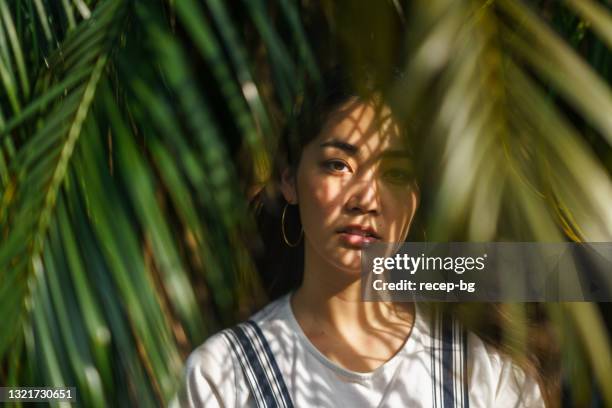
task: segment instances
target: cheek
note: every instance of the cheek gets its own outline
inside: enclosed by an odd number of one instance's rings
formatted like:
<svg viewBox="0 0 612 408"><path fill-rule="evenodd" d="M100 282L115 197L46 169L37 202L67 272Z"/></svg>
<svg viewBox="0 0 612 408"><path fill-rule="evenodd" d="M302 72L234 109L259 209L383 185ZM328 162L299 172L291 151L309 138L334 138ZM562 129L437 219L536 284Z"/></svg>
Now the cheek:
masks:
<svg viewBox="0 0 612 408"><path fill-rule="evenodd" d="M298 174L297 184L298 195L301 211L302 218L305 223L322 226L330 223L332 219L340 213L341 203L342 184L340 180L328 177L315 169ZM304 230L311 229L311 225L306 225Z"/></svg>
<svg viewBox="0 0 612 408"><path fill-rule="evenodd" d="M300 213L305 234L312 243L317 242L321 243L325 241L329 238L329 227L335 225L342 211L342 193L344 190L341 178L336 177L332 177L315 168L311 168L298 174L298 193L300 205Z"/></svg>

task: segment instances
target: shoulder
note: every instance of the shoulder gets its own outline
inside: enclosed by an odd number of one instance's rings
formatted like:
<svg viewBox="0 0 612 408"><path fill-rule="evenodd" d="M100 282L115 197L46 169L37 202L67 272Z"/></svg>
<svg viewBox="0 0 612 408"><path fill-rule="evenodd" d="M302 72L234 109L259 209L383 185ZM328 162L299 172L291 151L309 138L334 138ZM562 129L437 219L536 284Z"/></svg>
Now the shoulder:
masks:
<svg viewBox="0 0 612 408"><path fill-rule="evenodd" d="M193 370L205 367L214 367L220 365L228 366L232 359L232 346L230 341L228 335L233 329L239 326L243 326L244 322L231 328L228 328L214 334L192 352L186 362L186 366L187 370ZM285 317L282 309L287 300L285 296L268 304L263 308L251 316L248 320L257 323L258 327L268 330L279 323L279 321L284 321Z"/></svg>
<svg viewBox="0 0 612 408"><path fill-rule="evenodd" d="M284 322L287 318L287 310L289 303L289 293L269 303L263 308L252 316L251 316L249 320L253 321L260 326L272 326L280 322Z"/></svg>
<svg viewBox="0 0 612 408"><path fill-rule="evenodd" d="M225 334L225 330L215 334L210 337L190 354L186 362L186 369L188 372L199 371L208 375L215 373L220 366L227 366L232 361L228 359L231 354L231 348Z"/></svg>
<svg viewBox="0 0 612 408"><path fill-rule="evenodd" d="M470 386L470 398L475 400L475 406L479 402L491 404L500 407L544 407L544 401L537 381L533 376L529 375L510 357L500 352L479 338L476 334L468 332L468 346Z"/></svg>
<svg viewBox="0 0 612 408"><path fill-rule="evenodd" d="M238 397L237 372L229 343L223 331L213 335L191 353L185 364L183 389L181 393L181 406L192 407L206 406L215 407L222 407L235 406Z"/></svg>
<svg viewBox="0 0 612 408"><path fill-rule="evenodd" d="M469 394L471 406L522 407L533 407L537 408L545 406L537 380L528 374L511 358L484 341L474 332L464 330L460 322L451 318L447 320L441 315L426 307L419 307L419 330L429 336L432 346L441 345L443 337L447 336L456 348L465 348ZM457 336L459 332L464 333L465 336ZM445 323L448 330L444 330Z"/></svg>
<svg viewBox="0 0 612 408"><path fill-rule="evenodd" d="M210 337L190 354L185 364L183 389L180 394L182 406L194 407L201 406L221 407L234 406L243 406L248 394L248 386L240 368L240 363L233 349L229 334L233 328L229 328L216 333ZM280 321L284 318L282 309L286 299L284 297L269 304L249 318L265 333L277 331ZM266 337L271 338L270 334Z"/></svg>

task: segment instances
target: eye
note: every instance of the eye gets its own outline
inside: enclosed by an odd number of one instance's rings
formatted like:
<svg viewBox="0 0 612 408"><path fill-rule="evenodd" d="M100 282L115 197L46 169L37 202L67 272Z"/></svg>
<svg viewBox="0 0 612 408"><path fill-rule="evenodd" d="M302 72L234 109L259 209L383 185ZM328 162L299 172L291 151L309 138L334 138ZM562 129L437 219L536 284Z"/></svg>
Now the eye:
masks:
<svg viewBox="0 0 612 408"><path fill-rule="evenodd" d="M393 168L387 170L383 172L383 178L393 184L403 185L408 184L413 180L413 176L411 172L401 168Z"/></svg>
<svg viewBox="0 0 612 408"><path fill-rule="evenodd" d="M334 173L344 173L349 172L352 170L351 169L347 163L341 160L335 159L333 160L329 160L322 163L323 167L327 170Z"/></svg>

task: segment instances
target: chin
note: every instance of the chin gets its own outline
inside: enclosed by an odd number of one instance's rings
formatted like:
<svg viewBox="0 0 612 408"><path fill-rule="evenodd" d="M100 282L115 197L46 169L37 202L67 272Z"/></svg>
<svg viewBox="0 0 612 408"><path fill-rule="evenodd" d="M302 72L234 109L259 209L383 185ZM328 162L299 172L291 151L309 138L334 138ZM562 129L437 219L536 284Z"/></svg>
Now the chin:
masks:
<svg viewBox="0 0 612 408"><path fill-rule="evenodd" d="M349 249L344 252L346 256L357 257L352 262L348 262L343 259L335 259L334 265L335 265L340 269L348 274L359 276L361 273L361 257L360 250Z"/></svg>

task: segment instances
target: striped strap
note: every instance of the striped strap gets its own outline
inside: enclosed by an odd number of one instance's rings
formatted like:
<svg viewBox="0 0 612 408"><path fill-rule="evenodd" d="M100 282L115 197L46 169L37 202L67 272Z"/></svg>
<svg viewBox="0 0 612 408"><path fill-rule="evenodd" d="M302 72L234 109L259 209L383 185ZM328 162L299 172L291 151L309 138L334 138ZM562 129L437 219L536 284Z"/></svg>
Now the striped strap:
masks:
<svg viewBox="0 0 612 408"><path fill-rule="evenodd" d="M467 333L456 320L452 319L448 314L434 316L432 324L433 332L431 349L433 408L469 408L467 380Z"/></svg>
<svg viewBox="0 0 612 408"><path fill-rule="evenodd" d="M271 351L270 347L259 326L254 321L249 320L223 332L230 344L240 364L258 408L286 407L294 407L276 361Z"/></svg>

